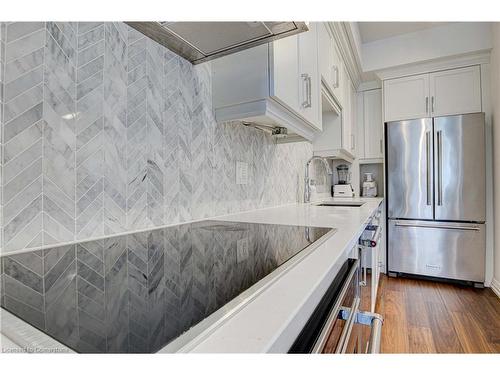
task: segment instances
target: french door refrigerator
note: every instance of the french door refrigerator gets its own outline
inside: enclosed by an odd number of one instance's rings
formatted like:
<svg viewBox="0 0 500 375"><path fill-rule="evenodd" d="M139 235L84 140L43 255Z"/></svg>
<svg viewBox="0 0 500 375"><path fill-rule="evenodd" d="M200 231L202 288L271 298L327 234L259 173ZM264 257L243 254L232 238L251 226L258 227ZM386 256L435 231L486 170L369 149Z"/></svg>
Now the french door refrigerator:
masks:
<svg viewBox="0 0 500 375"><path fill-rule="evenodd" d="M393 122L388 122L386 126L387 140L388 247L388 269L390 276L402 273L474 282L478 287L484 283L485 269L485 144L484 112L454 116L427 118Z"/></svg>

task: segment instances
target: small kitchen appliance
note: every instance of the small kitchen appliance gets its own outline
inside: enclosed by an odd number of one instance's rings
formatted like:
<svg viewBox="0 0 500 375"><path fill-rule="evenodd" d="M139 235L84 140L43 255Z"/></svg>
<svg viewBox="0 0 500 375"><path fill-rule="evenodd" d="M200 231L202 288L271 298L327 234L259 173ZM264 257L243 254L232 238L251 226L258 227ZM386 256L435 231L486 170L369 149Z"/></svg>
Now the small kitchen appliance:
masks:
<svg viewBox="0 0 500 375"><path fill-rule="evenodd" d="M334 185L333 190L333 197L354 197L354 191L349 181L349 167L345 164L341 164L336 167L338 176L338 183Z"/></svg>
<svg viewBox="0 0 500 375"><path fill-rule="evenodd" d="M372 173L365 173L364 175L364 179L362 193L363 197L376 197L377 195L377 183L373 179Z"/></svg>

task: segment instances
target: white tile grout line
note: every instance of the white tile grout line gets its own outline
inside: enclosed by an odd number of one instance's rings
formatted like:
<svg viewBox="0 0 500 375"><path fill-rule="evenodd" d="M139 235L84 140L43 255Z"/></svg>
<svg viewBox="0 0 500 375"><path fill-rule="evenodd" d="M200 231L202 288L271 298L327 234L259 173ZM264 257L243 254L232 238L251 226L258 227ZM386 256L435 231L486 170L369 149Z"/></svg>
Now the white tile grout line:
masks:
<svg viewBox="0 0 500 375"><path fill-rule="evenodd" d="M125 226L128 230L129 225L128 220L128 152L128 107L125 111L125 179ZM125 71L126 82L125 99L126 106L128 106L128 64L129 46L128 41L129 31L129 27L130 26L126 25L126 31L127 37L125 41L125 47L126 51L125 58L126 58ZM125 237L126 264L127 270L126 269L127 281L127 289L129 289L128 280L129 271L128 264L128 239L129 238ZM127 321L128 325L128 329L130 332L130 299L128 305L127 303L128 311ZM127 347L130 351L130 333L127 336ZM146 103L146 112L147 110L147 102ZM147 61L147 54L146 56L146 63ZM105 282L104 287L105 289ZM107 341L107 334L106 339ZM146 119L147 122L147 116Z"/></svg>
<svg viewBox="0 0 500 375"><path fill-rule="evenodd" d="M0 45L1 67L2 71L0 73L0 95L1 99L0 104L0 140L0 168L2 168L2 172L0 178L0 250L0 256L2 255L4 248L3 244L4 242L4 234L3 211L3 185L4 173L3 169L4 153L4 90L5 72L6 70L4 61L5 57L6 47L2 40L6 35L2 35L2 24L0 21ZM3 302L3 296L5 292L4 281L4 262L0 260L0 301ZM7 30L7 25L4 26L3 34L5 34Z"/></svg>
<svg viewBox="0 0 500 375"><path fill-rule="evenodd" d="M78 133L77 124L78 115L73 117L74 141L74 150L73 154L74 160L74 216L73 214L74 222L74 229L73 238L76 239L77 235L77 135ZM77 113L78 71L78 33L79 23L76 23L75 38L75 54L74 58L75 80L75 94L73 106L73 110L75 114ZM77 336L80 340L79 310L78 293L78 278L75 273L75 283L76 305ZM75 245L73 249L74 253L75 270L77 273L78 267L78 257L77 246Z"/></svg>
<svg viewBox="0 0 500 375"><path fill-rule="evenodd" d="M106 109L105 98L105 84L106 62L106 25L107 24L103 23L103 78L102 101L103 104L102 109L101 136L101 143L100 148L101 152L100 169L100 179L102 191L102 204L101 209L102 215L100 229L100 233L105 234L104 226L105 218L105 208L104 177L104 163L105 157L104 148L105 126L105 113Z"/></svg>
<svg viewBox="0 0 500 375"><path fill-rule="evenodd" d="M31 32L27 34L25 34L13 40L7 42L7 40L5 40L5 45L13 43L22 39L25 38L32 36L37 33L38 33L42 30L45 30L45 22L41 22L44 26Z"/></svg>
<svg viewBox="0 0 500 375"><path fill-rule="evenodd" d="M47 37L47 25L44 21L44 44L43 49L42 70L42 80L43 84L42 91L42 154L41 167L42 189L42 207L41 214L42 212L41 225L41 238L42 244L43 246L45 241L44 226L44 200L43 196L44 188L44 147L44 137L46 129L45 115L44 111L45 89L45 69L46 59ZM45 313L46 309L45 289L45 277L42 278L42 286L44 294L43 296L44 314L44 328L46 328L47 322L47 318ZM42 252L42 271L45 275L45 252Z"/></svg>
<svg viewBox="0 0 500 375"><path fill-rule="evenodd" d="M106 108L105 100L106 96L105 91L105 81L104 76L106 69L106 35L107 31L106 25L107 24L103 23L103 30L104 42L103 53L103 88L102 127L101 137L102 141L101 146L102 153L101 168L101 179L103 196L102 199L102 234L105 235L105 224L104 226L105 218L105 198L104 167L105 156L104 149L105 125L105 116ZM104 251L105 251L104 245L102 250L103 254L103 266L104 280L103 284L104 312L104 321L107 317L107 313L106 282L106 267ZM108 346L108 338L107 331L104 338L105 342L105 348L107 352Z"/></svg>

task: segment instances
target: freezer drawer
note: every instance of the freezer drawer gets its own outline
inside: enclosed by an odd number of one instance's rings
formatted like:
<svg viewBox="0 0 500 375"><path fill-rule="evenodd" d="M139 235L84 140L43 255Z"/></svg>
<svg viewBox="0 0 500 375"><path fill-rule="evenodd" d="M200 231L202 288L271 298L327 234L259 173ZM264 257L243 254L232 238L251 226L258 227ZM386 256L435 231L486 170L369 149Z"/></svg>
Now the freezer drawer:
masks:
<svg viewBox="0 0 500 375"><path fill-rule="evenodd" d="M389 271L469 281L483 283L485 275L485 224L448 223L440 222L401 220L389 220Z"/></svg>

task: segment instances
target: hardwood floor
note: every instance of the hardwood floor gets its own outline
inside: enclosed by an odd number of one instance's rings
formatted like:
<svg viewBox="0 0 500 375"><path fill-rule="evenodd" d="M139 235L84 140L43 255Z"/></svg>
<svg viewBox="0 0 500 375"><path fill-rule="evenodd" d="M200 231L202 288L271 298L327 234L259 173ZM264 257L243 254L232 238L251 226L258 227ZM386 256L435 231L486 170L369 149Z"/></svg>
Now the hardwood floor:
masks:
<svg viewBox="0 0 500 375"><path fill-rule="evenodd" d="M381 353L500 353L500 300L489 288L477 289L435 282L402 278L390 278L381 274L378 296L375 311L383 315L384 319L381 348Z"/></svg>

